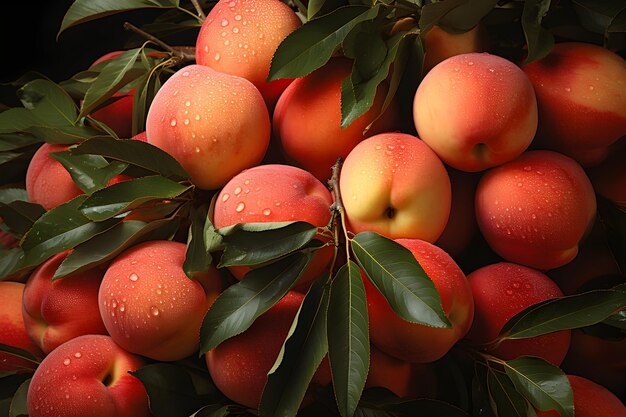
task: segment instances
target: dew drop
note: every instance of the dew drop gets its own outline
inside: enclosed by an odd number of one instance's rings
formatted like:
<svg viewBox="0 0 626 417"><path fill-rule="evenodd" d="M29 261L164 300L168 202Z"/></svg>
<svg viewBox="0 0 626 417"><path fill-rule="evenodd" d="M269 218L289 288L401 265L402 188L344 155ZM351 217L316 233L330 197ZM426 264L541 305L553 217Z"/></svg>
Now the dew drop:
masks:
<svg viewBox="0 0 626 417"><path fill-rule="evenodd" d="M200 119L200 115L197 115L193 118L197 121L201 120Z"/></svg>
<svg viewBox="0 0 626 417"><path fill-rule="evenodd" d="M200 148L196 146L194 149L195 153L200 153Z"/></svg>
<svg viewBox="0 0 626 417"><path fill-rule="evenodd" d="M229 199L230 195L226 193L226 195L225 193L222 197L222 201L225 202Z"/></svg>
<svg viewBox="0 0 626 417"><path fill-rule="evenodd" d="M594 86L589 86L589 90L592 91L594 90Z"/></svg>
<svg viewBox="0 0 626 417"><path fill-rule="evenodd" d="M241 202L237 205L236 210L236 212L240 212L244 210L245 208L245 204L242 202Z"/></svg>
<svg viewBox="0 0 626 417"><path fill-rule="evenodd" d="M216 61L219 61L220 59L220 54L218 53L216 53L214 57L215 62Z"/></svg>
<svg viewBox="0 0 626 417"><path fill-rule="evenodd" d="M226 27L228 24L228 22L225 18L223 21L222 19L221 25L222 27Z"/></svg>
<svg viewBox="0 0 626 417"><path fill-rule="evenodd" d="M204 52L208 53L209 52L209 48L208 45L205 45L204 48Z"/></svg>
<svg viewBox="0 0 626 417"><path fill-rule="evenodd" d="M525 171L527 171L527 172L532 170L532 167L530 166L526 166L522 169Z"/></svg>
<svg viewBox="0 0 626 417"><path fill-rule="evenodd" d="M240 187L236 187L234 191L235 196L236 195L238 195L242 192L242 188Z"/></svg>
<svg viewBox="0 0 626 417"><path fill-rule="evenodd" d="M518 182L517 185L518 187L522 187L524 185L520 182Z"/></svg>
<svg viewBox="0 0 626 417"><path fill-rule="evenodd" d="M182 73L182 76L187 77L189 76L189 72L187 71L186 71Z"/></svg>
<svg viewBox="0 0 626 417"><path fill-rule="evenodd" d="M235 7L236 3L233 1L232 0L229 4L230 9L231 8Z"/></svg>
<svg viewBox="0 0 626 417"><path fill-rule="evenodd" d="M505 291L507 295L513 295L513 291L509 289L508 289Z"/></svg>
<svg viewBox="0 0 626 417"><path fill-rule="evenodd" d="M191 104L191 102L190 101L186 101L185 104L185 106L189 107Z"/></svg>
<svg viewBox="0 0 626 417"><path fill-rule="evenodd" d="M571 88L570 87L566 87L565 90L567 92L571 92Z"/></svg>
<svg viewBox="0 0 626 417"><path fill-rule="evenodd" d="M271 210L268 208L264 210L263 209L263 213L265 216L269 216L271 214Z"/></svg>
<svg viewBox="0 0 626 417"><path fill-rule="evenodd" d="M237 21L240 21L242 19L241 15L237 14L239 15L235 15L234 19Z"/></svg>
<svg viewBox="0 0 626 417"><path fill-rule="evenodd" d="M132 273L129 277L130 280L134 282L136 282L138 279L138 275L136 273Z"/></svg>
<svg viewBox="0 0 626 417"><path fill-rule="evenodd" d="M468 64L469 66L473 66L474 64L474 62L473 61L469 61Z"/></svg>
<svg viewBox="0 0 626 417"><path fill-rule="evenodd" d="M65 358L63 362L64 365L66 366L70 365L71 361L69 358Z"/></svg>
<svg viewBox="0 0 626 417"><path fill-rule="evenodd" d="M150 312L152 316L157 316L161 313L160 312L157 307L153 306L150 308Z"/></svg>
<svg viewBox="0 0 626 417"><path fill-rule="evenodd" d="M383 147L381 145L377 145L375 148L377 150L379 150Z"/></svg>
<svg viewBox="0 0 626 417"><path fill-rule="evenodd" d="M190 122L189 119L185 119L184 122L185 125L189 125Z"/></svg>
<svg viewBox="0 0 626 417"><path fill-rule="evenodd" d="M170 124L172 127L176 126L177 122L176 119L172 119L170 123Z"/></svg>
<svg viewBox="0 0 626 417"><path fill-rule="evenodd" d="M233 33L239 33L239 29L235 27L234 29L233 27Z"/></svg>

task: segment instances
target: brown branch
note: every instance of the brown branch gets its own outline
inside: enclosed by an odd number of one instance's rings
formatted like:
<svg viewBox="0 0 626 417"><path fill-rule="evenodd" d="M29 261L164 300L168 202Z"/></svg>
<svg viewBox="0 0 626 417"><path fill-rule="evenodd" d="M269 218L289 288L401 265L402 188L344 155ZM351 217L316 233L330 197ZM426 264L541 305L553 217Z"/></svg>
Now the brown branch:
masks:
<svg viewBox="0 0 626 417"><path fill-rule="evenodd" d="M193 5L195 8L201 20L204 21L206 18L206 16L203 10L198 2L198 0L190 0Z"/></svg>
<svg viewBox="0 0 626 417"><path fill-rule="evenodd" d="M177 58L181 62L188 62L195 61L195 54L190 54L186 52L182 49L178 47L172 47L154 36L148 33L128 22L125 22L123 26L125 29L133 32L151 42L159 46L165 50L171 53L173 57Z"/></svg>

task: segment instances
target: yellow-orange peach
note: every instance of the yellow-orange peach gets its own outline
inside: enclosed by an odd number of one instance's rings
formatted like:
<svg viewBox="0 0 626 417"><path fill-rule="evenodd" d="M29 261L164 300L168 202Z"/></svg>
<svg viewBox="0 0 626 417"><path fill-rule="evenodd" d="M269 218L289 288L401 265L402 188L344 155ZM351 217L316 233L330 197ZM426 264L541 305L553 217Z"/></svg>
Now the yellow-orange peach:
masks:
<svg viewBox="0 0 626 417"><path fill-rule="evenodd" d="M23 283L5 281L0 283L0 304L2 307L0 310L0 343L28 351L37 356L42 356L41 352L28 335L22 315L22 308L24 285ZM11 372L29 370L35 368L35 364L27 360L21 359L7 353L0 352L0 372Z"/></svg>
<svg viewBox="0 0 626 417"><path fill-rule="evenodd" d="M502 262L482 267L467 276L473 294L475 309L473 325L467 337L471 344L505 360L514 359L523 355L540 357L557 366L561 364L569 348L571 332L567 330L530 338L505 341L496 346L492 345L506 322L516 314L530 306L543 301L563 296L557 285L544 274L536 270L520 265Z"/></svg>
<svg viewBox="0 0 626 417"><path fill-rule="evenodd" d="M413 104L413 117L418 136L428 144L445 163L459 170L475 172L502 164L519 156L531 143L537 128L537 105L532 85L526 76L515 64L501 57L485 53L469 53L453 56L436 65L424 78L417 89Z"/></svg>
<svg viewBox="0 0 626 417"><path fill-rule="evenodd" d="M311 174L299 168L287 165L269 164L250 168L238 174L223 187L216 200L213 217L213 223L216 228L226 227L239 223L270 222L303 221L319 227L327 226L331 217L330 207L333 202L332 196L327 188ZM331 260L333 248L329 246L318 251L313 262L297 284L302 287L321 274ZM231 271L239 279L243 278L247 268L232 267Z"/></svg>
<svg viewBox="0 0 626 417"><path fill-rule="evenodd" d="M575 417L598 417L602 416L621 417L626 417L626 407L617 397L604 387L585 378L573 375L568 375L567 377L571 386L573 393ZM560 414L554 410L543 412L537 410L537 417L560 417Z"/></svg>
<svg viewBox="0 0 626 417"><path fill-rule="evenodd" d="M56 160L48 154L67 150L68 145L55 145L45 143L36 151L29 164L26 176L26 189L30 202L36 203L42 205L47 211L83 193L80 189L73 181L68 171Z"/></svg>
<svg viewBox="0 0 626 417"><path fill-rule="evenodd" d="M23 304L23 313L25 325L30 336L38 345L44 353L48 353L67 341L79 336L87 334L107 334L98 307L98 293L104 270L95 268L80 272L64 278L52 281L54 274L69 252L63 252L52 257L37 268L30 276L25 286Z"/></svg>
<svg viewBox="0 0 626 417"><path fill-rule="evenodd" d="M381 293L364 277L369 314L371 342L382 351L403 360L418 363L426 363L435 361L445 355L457 341L464 337L471 325L474 313L474 306L471 290L464 274L455 262L446 252L430 243L415 239L397 239L396 242L409 249L433 282L441 298L443 310L451 323L452 328L434 328L404 320L395 313Z"/></svg>
<svg viewBox="0 0 626 417"><path fill-rule="evenodd" d="M545 58L526 64L523 69L535 88L539 110L539 125L536 138L543 145L572 157L584 165L595 165L607 157L608 147L626 134L626 61L615 53L599 46L586 43L567 42L556 44Z"/></svg>
<svg viewBox="0 0 626 417"><path fill-rule="evenodd" d="M247 79L218 72L206 66L191 65L181 69L165 82L154 98L147 115L146 128L148 142L162 149L176 158L191 176L192 182L198 187L204 189L215 189L222 186L243 169L256 165L262 160L269 144L270 124L268 112L262 97L257 89Z"/></svg>
<svg viewBox="0 0 626 417"><path fill-rule="evenodd" d="M125 251L114 260L105 273L99 292L99 306L101 315L107 330L115 342L128 351L161 361L168 361L181 359L190 355L199 348L199 331L204 316L221 290L221 282L217 270L212 267L206 272L198 274L194 279L188 278L183 270L186 247L183 243L167 241L149 241L135 246Z"/></svg>
<svg viewBox="0 0 626 417"><path fill-rule="evenodd" d="M483 26L479 25L468 31L463 33L450 33L436 25L427 31L424 37L424 48L425 52L423 68L424 75L439 63L450 57L466 53L483 52L487 50L488 42L487 35Z"/></svg>
<svg viewBox="0 0 626 417"><path fill-rule="evenodd" d="M488 171L481 179L476 192L476 214L479 227L489 246L506 260L544 270L556 268L569 262L577 255L579 243L593 224L596 211L595 195L589 179L579 164L571 158L552 151L528 151L514 161Z"/></svg>
<svg viewBox="0 0 626 417"><path fill-rule="evenodd" d="M69 341L58 347L45 358L37 369L30 383L27 396L28 413L30 417L82 417L86 416L101 417L150 417L147 394L142 382L128 372L138 370L143 364L141 359L120 348L108 335L84 335Z"/></svg>
<svg viewBox="0 0 626 417"><path fill-rule="evenodd" d="M284 91L277 104L273 117L273 133L280 142L287 159L310 172L324 182L332 175L331 168L339 157L345 158L352 149L366 137L382 132L394 130L397 126L395 106L391 106L383 116L372 127L364 136L363 131L378 116L387 92L387 84L382 84L379 88L371 108L345 128L341 127L341 83L351 72L352 62L344 58L333 58L326 65L307 76L296 80Z"/></svg>
<svg viewBox="0 0 626 417"><path fill-rule="evenodd" d="M423 142L414 136L401 133L383 133L367 139L357 145L349 154L342 167L340 177L340 187L349 230L355 233L366 231L373 231L390 238L414 238L434 242L441 234L445 227L449 217L451 202L450 180L443 164L434 152Z"/></svg>
<svg viewBox="0 0 626 417"><path fill-rule="evenodd" d="M281 79L267 83L266 81L274 54L279 45L287 36L301 25L300 19L288 6L279 0L220 0L213 7L201 27L196 44L196 60L198 64L208 66L218 71L245 78L254 84L259 90L270 108L274 106L280 95L291 81L290 79Z"/></svg>
<svg viewBox="0 0 626 417"><path fill-rule="evenodd" d="M206 363L214 383L221 392L232 400L247 407L254 409L258 408L262 393L267 380L267 374L272 367L279 353L290 328L293 320L304 298L302 294L291 291L276 304L256 319L252 326L242 333L227 340L206 354ZM324 360L311 381L311 385L325 385L330 383L330 372L328 361Z"/></svg>

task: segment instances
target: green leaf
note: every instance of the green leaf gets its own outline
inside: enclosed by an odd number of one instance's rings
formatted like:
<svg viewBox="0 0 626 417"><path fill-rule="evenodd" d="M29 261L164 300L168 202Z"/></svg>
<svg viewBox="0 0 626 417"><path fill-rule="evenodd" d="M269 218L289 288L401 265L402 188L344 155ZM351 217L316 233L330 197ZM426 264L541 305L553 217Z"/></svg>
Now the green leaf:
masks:
<svg viewBox="0 0 626 417"><path fill-rule="evenodd" d="M223 267L239 265L252 266L257 266L282 257L302 248L314 238L317 232L317 227L305 222L283 222L279 223L240 224L226 228L219 229L218 233L222 234L225 247L218 267Z"/></svg>
<svg viewBox="0 0 626 417"><path fill-rule="evenodd" d="M111 220L100 223L93 223L78 210L87 197L82 195L52 209L39 218L24 238L22 246L25 252L24 266L32 266L37 265L52 256L63 251L70 249L113 227L120 220Z"/></svg>
<svg viewBox="0 0 626 417"><path fill-rule="evenodd" d="M9 417L26 417L30 414L28 413L27 400L27 395L31 380L27 378L19 387L13 396L11 401L10 408Z"/></svg>
<svg viewBox="0 0 626 417"><path fill-rule="evenodd" d="M81 155L86 154L101 155L108 159L116 160L131 165L136 166L153 173L159 174L176 181L189 179L189 176L177 161L169 154L153 145L141 141L133 140L122 140L109 137L97 137L86 141L75 147L70 149L73 154Z"/></svg>
<svg viewBox="0 0 626 417"><path fill-rule="evenodd" d="M613 315L612 315L603 321L604 324L615 327L622 330L626 330L626 310L623 310L618 313Z"/></svg>
<svg viewBox="0 0 626 417"><path fill-rule="evenodd" d="M606 319L621 309L626 308L626 292L615 290L595 290L581 294L555 299L536 306L531 306L516 315L508 321L501 331L501 340L530 338L562 330L572 329L594 325Z"/></svg>
<svg viewBox="0 0 626 417"><path fill-rule="evenodd" d="M465 411L449 403L439 400L423 398L419 399L403 399L397 398L392 401L387 401L379 405L379 407L395 416L426 417L440 416L451 417L470 417Z"/></svg>
<svg viewBox="0 0 626 417"><path fill-rule="evenodd" d="M13 357L19 358L32 363L34 368L41 363L41 359L34 355L30 352L26 350L12 346L6 344L0 343L0 351Z"/></svg>
<svg viewBox="0 0 626 417"><path fill-rule="evenodd" d="M437 24L447 30L454 33L462 33L470 30L480 23L483 18L494 9L498 2L498 0L467 0L444 15Z"/></svg>
<svg viewBox="0 0 626 417"><path fill-rule="evenodd" d="M27 201L16 200L6 204L0 201L0 217L9 228L14 235L21 237L27 233L41 216L45 214L46 210L41 205L27 202Z"/></svg>
<svg viewBox="0 0 626 417"><path fill-rule="evenodd" d="M451 325L444 312L439 294L433 283L410 251L399 244L391 240L372 232L363 232L356 235L351 242L351 247L360 266L373 284L385 297L394 311L403 319L412 322L438 328L449 328Z"/></svg>
<svg viewBox="0 0 626 417"><path fill-rule="evenodd" d="M137 90L134 95L133 110L133 132L138 133L146 130L145 124L148 111L153 100L161 85L160 77L163 67L159 65L155 69L150 71L136 81L137 86Z"/></svg>
<svg viewBox="0 0 626 417"><path fill-rule="evenodd" d="M188 234L187 249L183 266L184 271L189 278L193 278L196 273L207 271L212 261L212 257L205 244L204 237L204 232L207 220L208 207L204 205L192 211L191 216L191 223Z"/></svg>
<svg viewBox="0 0 626 417"><path fill-rule="evenodd" d="M0 202L3 203L8 204L15 201L19 200L24 202L28 201L28 194L24 188L2 188L0 191Z"/></svg>
<svg viewBox="0 0 626 417"><path fill-rule="evenodd" d="M208 405L203 407L199 410L191 415L190 417L224 417L229 416L235 407L226 405L226 406L219 404Z"/></svg>
<svg viewBox="0 0 626 417"><path fill-rule="evenodd" d="M100 0L96 2L92 0L76 0L65 14L57 36L68 28L88 21L97 19L121 12L141 8L173 8L179 6L179 0L126 0L122 2L115 0Z"/></svg>
<svg viewBox="0 0 626 417"><path fill-rule="evenodd" d="M438 25L441 20L449 13L456 8L460 7L468 3L468 0L449 0L447 1L443 1L426 4L422 8L418 24L421 31L425 33L435 25Z"/></svg>
<svg viewBox="0 0 626 417"><path fill-rule="evenodd" d="M12 133L10 134L0 134L0 152L13 151L41 143L41 140L38 138L29 134L21 133Z"/></svg>
<svg viewBox="0 0 626 417"><path fill-rule="evenodd" d="M336 398L340 412L343 417L353 417L366 382L369 368L369 337L367 304L364 287L359 268L353 261L348 261L337 273L333 280L331 287L328 311L328 340L329 356Z"/></svg>
<svg viewBox="0 0 626 417"><path fill-rule="evenodd" d="M268 380L263 392L259 407L259 417L282 416L296 416L298 410L313 377L328 350L327 335L327 319L326 315L329 301L329 292L326 283L328 277L322 276L315 281L307 293L291 327L277 359L268 375Z"/></svg>
<svg viewBox="0 0 626 417"><path fill-rule="evenodd" d="M68 126L75 125L78 112L73 100L60 86L51 81L44 79L36 79L23 86L18 92L18 96L25 108L32 110L35 115L46 125L57 126Z"/></svg>
<svg viewBox="0 0 626 417"><path fill-rule="evenodd" d="M23 108L12 108L1 113L0 114L0 133L7 133L22 132L31 127L37 125L43 125L44 123L35 115L33 111Z"/></svg>
<svg viewBox="0 0 626 417"><path fill-rule="evenodd" d="M611 31L611 27L615 25L616 20L621 13L626 10L626 6L623 2L612 0L573 0L574 9L579 18L580 24L586 29L592 32L604 35Z"/></svg>
<svg viewBox="0 0 626 417"><path fill-rule="evenodd" d="M331 57L336 48L340 45L353 27L362 21L375 19L382 9L378 5L371 8L360 6L349 6L341 7L326 15L308 22L285 38L278 48L272 60L268 77L268 81L284 78L293 78L305 76L324 65Z"/></svg>
<svg viewBox="0 0 626 417"><path fill-rule="evenodd" d="M154 200L164 200L176 198L192 188L192 186L180 184L162 176L149 176L121 182L95 192L87 198L80 208L81 212L89 219L95 221L103 221L130 210L139 206L144 203Z"/></svg>
<svg viewBox="0 0 626 417"><path fill-rule="evenodd" d="M168 363L155 363L143 367L130 373L141 381L145 388L149 397L150 411L154 417L187 417L205 403L202 397L197 394L190 374L183 367Z"/></svg>
<svg viewBox="0 0 626 417"><path fill-rule="evenodd" d="M306 12L307 20L309 21L317 17L336 9L345 4L345 2L341 0L309 0L306 8Z"/></svg>
<svg viewBox="0 0 626 417"><path fill-rule="evenodd" d="M542 411L554 409L559 413L561 417L574 417L574 411L573 396L570 384L564 372L557 367L549 363L542 359L534 357L519 357L519 358L503 363L506 373L514 384L518 392L531 402L534 407Z"/></svg>
<svg viewBox="0 0 626 417"><path fill-rule="evenodd" d="M87 194L91 194L95 191L104 188L111 179L120 174L126 169L127 164L116 161L110 163L103 157L99 155L75 155L68 151L62 151L48 154L53 158L59 162L70 174L74 182L81 190Z"/></svg>
<svg viewBox="0 0 626 417"><path fill-rule="evenodd" d="M528 52L525 62L529 63L535 60L545 57L550 51L554 44L554 38L552 34L541 25L543 18L548 12L550 6L551 0L525 0L522 16L522 25L527 42Z"/></svg>
<svg viewBox="0 0 626 417"><path fill-rule="evenodd" d="M52 144L74 144L102 134L102 132L87 126L62 126L54 127L37 125L26 128L26 131L45 142Z"/></svg>
<svg viewBox="0 0 626 417"><path fill-rule="evenodd" d="M201 343L200 354L208 352L224 341L248 329L255 319L269 309L289 291L303 273L313 257L313 252L297 253L269 265L253 270L246 275L244 279L223 291L213 304L204 318L200 333L200 339Z"/></svg>
<svg viewBox="0 0 626 417"><path fill-rule="evenodd" d="M24 252L22 248L17 247L9 250L0 249L0 281L5 279L9 277L21 269L24 263Z"/></svg>
<svg viewBox="0 0 626 417"><path fill-rule="evenodd" d="M167 240L172 238L178 228L179 222L178 218L156 220L149 223L136 220L124 220L108 230L77 246L63 261L55 273L53 279L61 278L77 272L83 271L112 260L125 250L139 243L151 240Z"/></svg>
<svg viewBox="0 0 626 417"><path fill-rule="evenodd" d="M209 218L207 217L204 228L203 233L203 238L205 247L208 253L219 251L223 250L223 236L217 231Z"/></svg>
<svg viewBox="0 0 626 417"><path fill-rule="evenodd" d="M492 407L495 407L494 411L498 416L507 417L527 417L528 405L525 399L515 388L512 382L506 374L489 368L487 377L487 381L490 398L492 402Z"/></svg>

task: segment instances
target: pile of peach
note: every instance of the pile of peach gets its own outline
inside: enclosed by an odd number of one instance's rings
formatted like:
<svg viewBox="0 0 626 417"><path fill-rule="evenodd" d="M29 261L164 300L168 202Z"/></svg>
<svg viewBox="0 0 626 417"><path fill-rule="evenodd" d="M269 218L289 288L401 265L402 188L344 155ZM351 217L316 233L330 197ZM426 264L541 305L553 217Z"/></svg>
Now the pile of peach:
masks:
<svg viewBox="0 0 626 417"><path fill-rule="evenodd" d="M220 0L208 15L196 41L196 64L181 68L161 87L148 112L145 136L139 137L171 154L187 170L195 187L217 193L210 219L216 228L251 222L304 221L324 229L329 223L336 198L326 185L337 157L345 159L338 179L348 235L372 230L409 248L436 286L452 328L437 329L401 320L365 277L372 351L367 387L384 386L399 396L436 396L437 374L429 367L460 341L505 360L524 355L538 356L579 376L571 376L577 416L626 416L626 408L611 392L625 398L626 342L600 339L577 330L490 345L509 318L532 304L576 292L582 284L602 274L620 274L596 220L596 194L624 208L626 200L626 170L623 163L626 128L626 61L600 46L576 43L558 43L546 58L521 66L485 51L485 44L474 39L462 50L448 51L456 38L436 28L426 36L427 72L413 99L413 123L402 120L395 101L377 121L388 87L381 84L372 108L347 128L341 129L341 81L351 72L351 61L338 56L304 78L266 82L271 59L281 40L301 25L298 17L279 0ZM186 244L173 241L150 241L130 248L107 265L54 281L52 276L68 252L56 255L39 266L24 283L0 282L0 342L46 356L33 376L28 393L29 416L149 416L147 393L140 381L127 372L140 368L146 360L175 361L198 353L201 321L224 287L215 267L189 280L183 271ZM327 241L294 289L243 333L231 338L206 354L206 365L217 388L233 401L256 410L268 375L311 281L328 270L335 247ZM65 169L47 154L67 147L44 144L33 158L25 181L29 198L49 210L81 193ZM456 259L483 238L496 262L469 271ZM0 372L21 369L32 364L1 355ZM107 108L117 123L130 118L120 100ZM324 360L312 382L321 386L331 381L328 363ZM231 268L234 278L243 279L247 270Z"/></svg>

